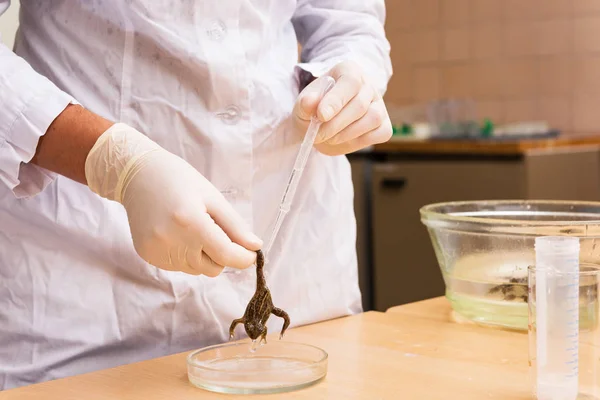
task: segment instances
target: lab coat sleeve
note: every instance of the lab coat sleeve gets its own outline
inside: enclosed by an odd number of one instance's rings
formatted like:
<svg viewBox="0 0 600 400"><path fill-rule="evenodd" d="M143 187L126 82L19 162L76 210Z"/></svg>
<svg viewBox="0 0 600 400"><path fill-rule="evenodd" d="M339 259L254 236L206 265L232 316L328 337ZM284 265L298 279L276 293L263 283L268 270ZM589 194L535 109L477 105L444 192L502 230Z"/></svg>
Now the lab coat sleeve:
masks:
<svg viewBox="0 0 600 400"><path fill-rule="evenodd" d="M39 193L55 178L56 174L29 163L35 154L40 137L44 135L47 129L54 119L64 110L69 103L76 103L73 98L58 88L48 79L37 73L25 60L18 56L5 46L0 43L0 183L8 186L18 198L30 197ZM0 9L7 3L0 2Z"/></svg>
<svg viewBox="0 0 600 400"><path fill-rule="evenodd" d="M323 75L336 64L341 61L353 61L359 64L379 92L383 95L387 89L387 85L392 74L392 66L390 56L390 45L386 37L384 29L385 15L385 0L298 0L298 5L292 20L299 42L302 48L298 74L302 88L305 72L317 77Z"/></svg>

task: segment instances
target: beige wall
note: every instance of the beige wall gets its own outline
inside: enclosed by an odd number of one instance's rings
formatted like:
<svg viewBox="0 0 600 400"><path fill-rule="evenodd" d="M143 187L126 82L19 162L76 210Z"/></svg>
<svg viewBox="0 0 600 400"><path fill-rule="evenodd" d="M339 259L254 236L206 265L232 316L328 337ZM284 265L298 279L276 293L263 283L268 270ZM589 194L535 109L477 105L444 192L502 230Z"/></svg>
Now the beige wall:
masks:
<svg viewBox="0 0 600 400"><path fill-rule="evenodd" d="M12 0L11 5L7 11L0 17L0 35L4 44L11 48L12 48L14 42L14 38L18 25L19 0Z"/></svg>
<svg viewBox="0 0 600 400"><path fill-rule="evenodd" d="M544 118L555 127L571 132L600 132L600 0L387 0L388 15L386 27L391 44L395 73L387 95L388 103L404 104L448 97L470 97L476 99L480 113L499 122Z"/></svg>

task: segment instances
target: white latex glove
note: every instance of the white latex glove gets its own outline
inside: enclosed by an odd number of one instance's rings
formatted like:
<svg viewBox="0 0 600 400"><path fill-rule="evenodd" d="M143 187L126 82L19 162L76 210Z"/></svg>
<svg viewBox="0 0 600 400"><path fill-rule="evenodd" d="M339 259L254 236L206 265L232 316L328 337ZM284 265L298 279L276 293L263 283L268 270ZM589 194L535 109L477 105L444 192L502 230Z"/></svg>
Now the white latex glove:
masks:
<svg viewBox="0 0 600 400"><path fill-rule="evenodd" d="M322 78L318 78L306 87L299 95L293 111L295 129L300 133L305 133L312 116L316 115L323 122L314 146L322 153L328 155L337 155L346 154L380 143L388 141L392 135L392 125L386 108L383 99L356 63L352 62L341 62L332 68L327 74L336 80L335 86L319 101L319 90L322 86Z"/></svg>
<svg viewBox="0 0 600 400"><path fill-rule="evenodd" d="M241 269L249 267L255 262L256 254L253 250L258 250L263 244L250 230L244 221L214 186L194 168L181 158L165 150L141 133L126 124L115 124L100 137L88 155L85 167L86 179L91 190L103 197L120 202L126 209L134 245L137 252L144 260L161 269L184 272L197 275L218 276L225 266Z"/></svg>

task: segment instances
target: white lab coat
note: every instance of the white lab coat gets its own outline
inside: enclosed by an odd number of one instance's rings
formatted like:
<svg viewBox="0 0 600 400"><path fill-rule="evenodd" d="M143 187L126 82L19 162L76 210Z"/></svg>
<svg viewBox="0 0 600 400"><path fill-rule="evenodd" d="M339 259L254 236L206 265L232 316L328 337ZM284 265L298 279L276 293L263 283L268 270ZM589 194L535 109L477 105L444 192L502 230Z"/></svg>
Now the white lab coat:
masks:
<svg viewBox="0 0 600 400"><path fill-rule="evenodd" d="M132 125L168 150L186 159L215 185L265 240L300 142L289 130L290 114L299 91L299 74L305 70L319 76L341 59L358 60L383 94L391 73L388 43L383 32L384 0L232 0L206 1L106 0L68 1L21 0L21 27L16 39L15 52L0 46L0 388L9 388L128 363L226 341L230 321L241 316L255 286L254 271L209 278L162 271L142 261L134 251L125 212L120 204L100 198L84 186L29 164L39 138L68 103L75 101L105 117ZM345 157L329 157L313 151L287 220L270 255L267 275L275 304L289 312L293 326L361 312L357 274L353 193L349 163ZM268 323L269 332L279 332L282 321L274 316ZM303 64L297 64L297 38L303 46ZM0 12L8 6L8 0L0 1Z"/></svg>

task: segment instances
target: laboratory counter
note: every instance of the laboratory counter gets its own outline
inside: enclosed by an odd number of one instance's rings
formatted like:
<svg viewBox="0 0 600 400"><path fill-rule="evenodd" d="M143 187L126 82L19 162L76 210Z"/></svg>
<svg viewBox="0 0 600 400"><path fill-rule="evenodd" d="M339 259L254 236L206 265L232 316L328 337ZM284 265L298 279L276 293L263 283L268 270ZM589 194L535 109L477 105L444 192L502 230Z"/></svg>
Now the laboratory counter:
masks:
<svg viewBox="0 0 600 400"><path fill-rule="evenodd" d="M236 397L255 399L382 399L433 400L530 399L528 376L527 334L482 327L471 324L456 323L451 316L450 306L443 297L391 308L386 312L371 312L292 329L284 340L308 343L325 349L329 354L329 371L325 380L312 387L288 394ZM100 371L0 392L0 400L23 400L36 399L53 400L98 399L153 400L230 399L237 396L213 394L194 387L187 381L186 362L187 352Z"/></svg>
<svg viewBox="0 0 600 400"><path fill-rule="evenodd" d="M522 156L532 151L559 152L577 149L584 147L591 148L600 148L600 135L581 135L567 134L552 138L522 139L513 139L461 140L454 139L448 140L419 140L396 137L385 143L372 147L375 152L404 154L459 155L505 156Z"/></svg>

